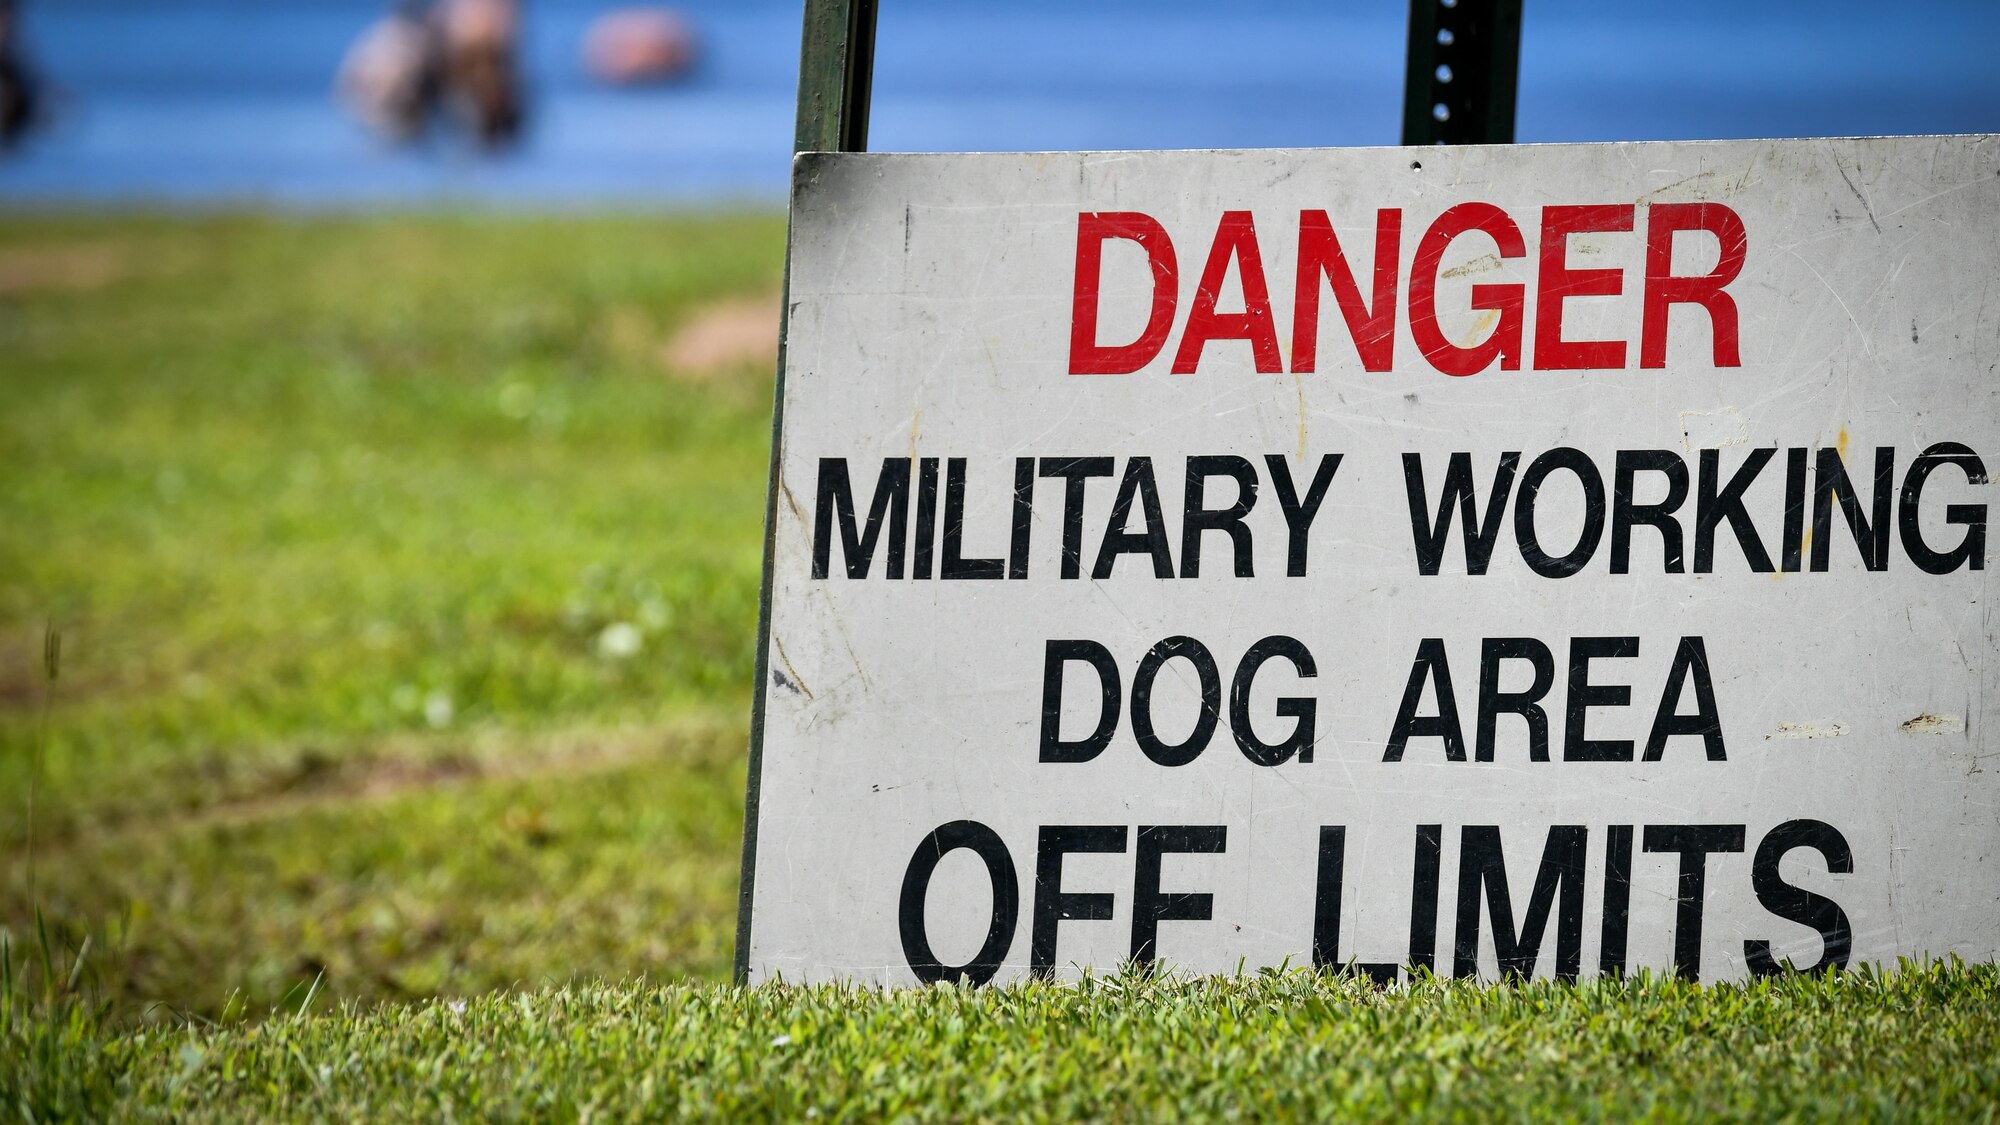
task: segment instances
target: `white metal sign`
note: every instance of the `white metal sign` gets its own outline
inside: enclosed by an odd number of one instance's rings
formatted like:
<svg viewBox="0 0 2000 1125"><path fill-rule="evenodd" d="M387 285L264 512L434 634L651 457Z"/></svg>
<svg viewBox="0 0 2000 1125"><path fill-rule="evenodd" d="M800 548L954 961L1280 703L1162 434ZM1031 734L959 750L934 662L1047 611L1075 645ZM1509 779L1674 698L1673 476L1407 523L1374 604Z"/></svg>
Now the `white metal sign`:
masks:
<svg viewBox="0 0 2000 1125"><path fill-rule="evenodd" d="M2000 137L1271 152L803 156L796 167L788 317L739 961L749 979L986 982L1150 960L1199 972L1317 962L1389 978L1416 964L1446 975L1584 975L1652 966L1710 979L1946 953L1990 960L2000 948L2000 753L1987 468L2000 437Z"/></svg>

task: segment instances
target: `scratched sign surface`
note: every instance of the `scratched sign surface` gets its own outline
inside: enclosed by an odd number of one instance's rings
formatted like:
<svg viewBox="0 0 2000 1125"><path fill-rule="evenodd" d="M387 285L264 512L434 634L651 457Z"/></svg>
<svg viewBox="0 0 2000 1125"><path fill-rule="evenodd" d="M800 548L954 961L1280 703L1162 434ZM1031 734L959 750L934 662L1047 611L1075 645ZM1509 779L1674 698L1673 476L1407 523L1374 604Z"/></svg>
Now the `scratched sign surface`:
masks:
<svg viewBox="0 0 2000 1125"><path fill-rule="evenodd" d="M1990 960L2000 948L2000 744L1988 465L2000 452L2000 137L1431 149L1112 154L803 156L796 167L787 341L739 959L748 978L1008 981L1145 959L1198 972L1314 962L1390 978L1416 964L1444 974L1570 976L1654 966L1710 979L1946 953Z"/></svg>

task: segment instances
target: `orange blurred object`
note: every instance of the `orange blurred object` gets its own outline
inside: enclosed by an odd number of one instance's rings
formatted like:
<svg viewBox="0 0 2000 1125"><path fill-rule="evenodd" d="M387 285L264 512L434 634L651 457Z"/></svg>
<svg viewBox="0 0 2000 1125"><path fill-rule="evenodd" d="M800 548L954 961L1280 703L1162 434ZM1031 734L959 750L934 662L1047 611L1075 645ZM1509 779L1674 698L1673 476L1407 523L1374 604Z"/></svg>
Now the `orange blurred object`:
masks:
<svg viewBox="0 0 2000 1125"><path fill-rule="evenodd" d="M692 66L696 53L695 36L687 21L672 9L644 7L613 10L596 19L587 30L583 46L585 66L595 78L611 84L626 85L666 82L682 77Z"/></svg>

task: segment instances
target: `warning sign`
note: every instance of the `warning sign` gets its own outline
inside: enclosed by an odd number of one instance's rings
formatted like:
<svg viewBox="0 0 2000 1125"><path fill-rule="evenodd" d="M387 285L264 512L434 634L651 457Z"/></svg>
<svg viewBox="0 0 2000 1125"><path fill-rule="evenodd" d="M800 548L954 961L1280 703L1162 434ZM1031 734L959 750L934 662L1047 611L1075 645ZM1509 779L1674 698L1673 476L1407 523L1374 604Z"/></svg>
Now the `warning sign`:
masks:
<svg viewBox="0 0 2000 1125"><path fill-rule="evenodd" d="M1386 981L1418 965L1443 975L1576 977L1648 966L1711 980L1948 953L1989 960L2000 950L2000 666L1989 586L1989 460L2000 453L2000 137L1371 150L1003 155L804 155L796 166L788 319L738 959L749 979L998 982L1141 960L1212 973L1282 963L1348 966Z"/></svg>

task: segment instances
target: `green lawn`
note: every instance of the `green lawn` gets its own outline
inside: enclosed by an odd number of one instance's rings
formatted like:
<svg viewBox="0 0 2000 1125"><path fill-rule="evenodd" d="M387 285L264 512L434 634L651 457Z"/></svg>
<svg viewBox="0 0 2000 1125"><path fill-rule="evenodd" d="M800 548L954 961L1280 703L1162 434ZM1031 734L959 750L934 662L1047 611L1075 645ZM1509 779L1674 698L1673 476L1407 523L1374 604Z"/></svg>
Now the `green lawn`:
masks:
<svg viewBox="0 0 2000 1125"><path fill-rule="evenodd" d="M1426 1117L1994 1119L2000 1105L2000 976L1987 966L1704 989L1656 979L1568 988L1423 985L1392 993L1298 972L1220 982L1103 977L1080 986L907 992L728 987L770 398L770 363L755 350L691 370L669 343L720 303L776 302L784 225L778 217L14 218L0 223L0 1118L777 1117Z"/></svg>
<svg viewBox="0 0 2000 1125"><path fill-rule="evenodd" d="M757 216L696 219L13 220L0 227L0 579L0 924L25 934L39 903L59 945L96 940L96 984L126 1011L218 1013L233 995L260 1011L318 980L328 998L401 999L632 973L720 977L730 952L771 385L768 360L684 373L661 358L676 330L720 299L777 295L783 220ZM60 631L60 674L45 717L44 628ZM28 793L41 753L30 886Z"/></svg>
<svg viewBox="0 0 2000 1125"><path fill-rule="evenodd" d="M1399 993L1307 972L1204 981L1097 978L1077 987L1030 985L980 991L949 986L886 994L850 989L689 985L581 987L214 1026L163 1028L106 1041L89 1027L39 1026L28 1050L43 1058L11 1100L44 1118L66 1114L235 1121L248 1118L646 1120L686 1116L719 1119L1347 1119L1351 1120L1992 1121L2000 1111L2000 974L1987 967L1933 967L1884 978L1868 972L1716 988L1642 978L1574 987L1419 984Z"/></svg>

